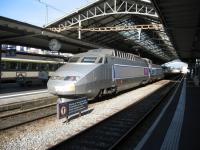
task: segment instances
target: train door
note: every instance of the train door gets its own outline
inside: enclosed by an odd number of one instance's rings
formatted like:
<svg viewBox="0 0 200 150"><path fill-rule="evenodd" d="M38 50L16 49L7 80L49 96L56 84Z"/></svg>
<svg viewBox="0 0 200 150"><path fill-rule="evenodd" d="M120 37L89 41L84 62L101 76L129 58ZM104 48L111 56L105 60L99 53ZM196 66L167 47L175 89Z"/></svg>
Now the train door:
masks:
<svg viewBox="0 0 200 150"><path fill-rule="evenodd" d="M107 79L108 75L107 76L108 72L108 68L107 70L108 66L108 60L106 56L104 59L104 77L105 85L107 83Z"/></svg>
<svg viewBox="0 0 200 150"><path fill-rule="evenodd" d="M104 64L104 76L106 88L107 87L111 86L110 85L110 72L109 61L109 57L105 57Z"/></svg>
<svg viewBox="0 0 200 150"><path fill-rule="evenodd" d="M114 59L111 57L105 57L105 78L108 85L109 86L113 85L112 84L113 78L112 68Z"/></svg>

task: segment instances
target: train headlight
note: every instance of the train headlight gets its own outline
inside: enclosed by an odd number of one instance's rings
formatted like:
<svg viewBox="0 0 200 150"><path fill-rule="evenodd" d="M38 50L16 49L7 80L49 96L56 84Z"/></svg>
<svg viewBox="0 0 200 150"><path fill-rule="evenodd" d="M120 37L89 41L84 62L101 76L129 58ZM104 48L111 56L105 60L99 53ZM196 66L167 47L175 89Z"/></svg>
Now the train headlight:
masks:
<svg viewBox="0 0 200 150"><path fill-rule="evenodd" d="M69 84L66 88L67 91L75 91L75 84L71 83L73 84Z"/></svg>
<svg viewBox="0 0 200 150"><path fill-rule="evenodd" d="M55 87L56 91L60 91L61 93L61 91L66 92L71 92L75 91L75 84L73 83L69 84L68 84L64 86L57 86Z"/></svg>
<svg viewBox="0 0 200 150"><path fill-rule="evenodd" d="M63 79L66 81L77 81L81 78L78 76L67 76Z"/></svg>

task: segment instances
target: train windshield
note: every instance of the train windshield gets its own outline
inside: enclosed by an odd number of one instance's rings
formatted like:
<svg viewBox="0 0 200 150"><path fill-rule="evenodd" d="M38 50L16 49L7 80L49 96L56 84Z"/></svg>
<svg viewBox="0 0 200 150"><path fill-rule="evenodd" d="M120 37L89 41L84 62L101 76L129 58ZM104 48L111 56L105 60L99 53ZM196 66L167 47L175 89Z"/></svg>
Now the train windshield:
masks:
<svg viewBox="0 0 200 150"><path fill-rule="evenodd" d="M80 57L72 57L71 60L70 58L68 62L73 63L78 62L78 61Z"/></svg>
<svg viewBox="0 0 200 150"><path fill-rule="evenodd" d="M85 57L80 61L83 63L95 63L95 62L97 58L98 57Z"/></svg>

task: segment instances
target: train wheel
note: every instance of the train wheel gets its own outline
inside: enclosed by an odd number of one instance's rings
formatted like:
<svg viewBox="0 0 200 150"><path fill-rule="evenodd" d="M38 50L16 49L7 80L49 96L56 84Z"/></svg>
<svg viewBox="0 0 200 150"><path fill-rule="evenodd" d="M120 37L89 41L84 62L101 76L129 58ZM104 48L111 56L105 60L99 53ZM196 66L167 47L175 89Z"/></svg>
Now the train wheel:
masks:
<svg viewBox="0 0 200 150"><path fill-rule="evenodd" d="M96 99L101 99L99 98L103 97L103 91L105 90L101 89L95 98Z"/></svg>
<svg viewBox="0 0 200 150"><path fill-rule="evenodd" d="M117 92L117 87L115 87L114 90L113 95L115 96L116 95L118 91Z"/></svg>

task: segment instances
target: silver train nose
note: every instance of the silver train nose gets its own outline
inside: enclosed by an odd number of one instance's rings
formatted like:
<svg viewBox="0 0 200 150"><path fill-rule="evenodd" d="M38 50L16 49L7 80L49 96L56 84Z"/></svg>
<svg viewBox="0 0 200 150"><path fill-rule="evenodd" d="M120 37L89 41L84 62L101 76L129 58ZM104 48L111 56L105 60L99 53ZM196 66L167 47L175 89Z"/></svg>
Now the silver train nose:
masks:
<svg viewBox="0 0 200 150"><path fill-rule="evenodd" d="M76 93L75 90L76 90L75 87L75 83L71 81L64 81L52 80L50 79L47 84L49 94L50 93L56 95L71 95Z"/></svg>

